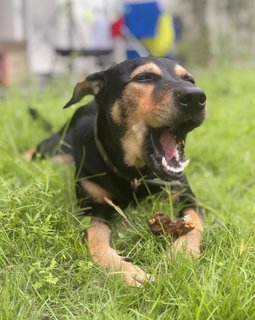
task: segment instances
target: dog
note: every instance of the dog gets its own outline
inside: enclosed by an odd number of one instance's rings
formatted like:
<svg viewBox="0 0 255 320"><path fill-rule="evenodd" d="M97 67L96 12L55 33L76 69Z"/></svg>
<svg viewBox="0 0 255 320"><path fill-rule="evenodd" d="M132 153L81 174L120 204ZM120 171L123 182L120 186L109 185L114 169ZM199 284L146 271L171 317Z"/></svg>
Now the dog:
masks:
<svg viewBox="0 0 255 320"><path fill-rule="evenodd" d="M196 255L200 253L200 245L203 229L202 209L200 208L183 172L188 163L185 157L185 140L188 133L203 123L206 113L206 94L195 83L193 76L183 67L168 58L145 57L122 62L104 71L92 74L75 86L72 97L64 109L78 102L87 95L94 95L94 100L86 105L78 108L69 122L58 132L40 143L29 156L34 159L38 157L50 157L59 162L67 162L74 161L76 170L76 191L78 202L85 215L91 216L91 225L86 231L87 246L93 261L109 271L122 272L125 283L134 286L140 286L150 277L143 270L119 255L110 245L110 223L114 210L111 204L124 208L134 200L134 196L139 199L162 190L162 186L169 184L182 186L179 201L182 205L180 216L190 215L195 225L193 230L177 239L173 245L176 249Z"/></svg>

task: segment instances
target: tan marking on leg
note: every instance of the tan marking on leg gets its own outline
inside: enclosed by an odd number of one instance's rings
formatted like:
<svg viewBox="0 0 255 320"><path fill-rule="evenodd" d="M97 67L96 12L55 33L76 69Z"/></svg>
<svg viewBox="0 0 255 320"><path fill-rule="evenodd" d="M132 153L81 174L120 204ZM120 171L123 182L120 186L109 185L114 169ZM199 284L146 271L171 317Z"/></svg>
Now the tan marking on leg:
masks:
<svg viewBox="0 0 255 320"><path fill-rule="evenodd" d="M162 71L161 70L157 65L152 62L150 62L148 63L143 65L136 68L131 74L131 79L138 75L138 74L143 73L154 73L160 75L162 75Z"/></svg>
<svg viewBox="0 0 255 320"><path fill-rule="evenodd" d="M72 155L68 154L59 154L61 155L56 155L51 158L50 157L51 162L61 164L69 164L74 163L74 159Z"/></svg>
<svg viewBox="0 0 255 320"><path fill-rule="evenodd" d="M120 107L118 102L114 103L114 104L111 109L111 116L114 122L119 125L121 124L121 112Z"/></svg>
<svg viewBox="0 0 255 320"><path fill-rule="evenodd" d="M31 149L30 149L23 154L22 157L23 159L27 161L31 161L35 152L35 149L33 148Z"/></svg>
<svg viewBox="0 0 255 320"><path fill-rule="evenodd" d="M81 182L81 183L83 187L89 194L93 199L95 202L100 203L105 203L105 202L104 198L106 197L110 199L112 199L112 194L111 194L106 190L97 184L88 180L85 180Z"/></svg>
<svg viewBox="0 0 255 320"><path fill-rule="evenodd" d="M184 251L187 255L191 253L191 254L196 255L195 256L200 254L200 244L203 232L203 227L202 220L199 216L194 209L188 209L184 211L183 216L188 215L190 215L195 225L195 228L191 231L189 232L185 235L180 237L174 242L173 247L174 248L178 251Z"/></svg>
<svg viewBox="0 0 255 320"><path fill-rule="evenodd" d="M128 285L139 287L149 278L147 274L142 270L138 267L129 262L123 260L123 258L117 254L117 253L110 245L110 228L105 224L96 219L92 219L91 227L87 231L87 239L88 249L92 257L92 260L97 263L102 267L112 273L123 275L124 281Z"/></svg>

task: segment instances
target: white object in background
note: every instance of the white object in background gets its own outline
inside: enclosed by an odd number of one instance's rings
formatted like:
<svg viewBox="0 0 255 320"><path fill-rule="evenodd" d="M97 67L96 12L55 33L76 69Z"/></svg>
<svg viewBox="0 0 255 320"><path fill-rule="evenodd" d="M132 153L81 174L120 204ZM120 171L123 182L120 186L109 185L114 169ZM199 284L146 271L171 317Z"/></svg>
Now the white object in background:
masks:
<svg viewBox="0 0 255 320"><path fill-rule="evenodd" d="M20 42L23 41L25 36L24 32L23 15L22 17L23 11L23 4L22 0L1 0L0 3L0 41Z"/></svg>

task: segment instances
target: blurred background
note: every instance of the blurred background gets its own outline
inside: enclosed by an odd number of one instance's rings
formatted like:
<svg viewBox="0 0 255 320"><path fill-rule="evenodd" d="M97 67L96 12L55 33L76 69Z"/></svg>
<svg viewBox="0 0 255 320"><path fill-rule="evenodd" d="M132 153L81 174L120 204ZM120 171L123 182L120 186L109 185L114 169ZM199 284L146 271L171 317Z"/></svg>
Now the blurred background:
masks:
<svg viewBox="0 0 255 320"><path fill-rule="evenodd" d="M254 66L255 60L255 1L249 0L160 0L156 1L130 0L122 1L116 0L0 0L0 86L5 87L26 83L31 78L35 79L41 89L52 80L67 72L75 79L93 72L125 59L148 55L165 56L175 59L181 63L208 66L213 66L224 63L229 63L241 66Z"/></svg>

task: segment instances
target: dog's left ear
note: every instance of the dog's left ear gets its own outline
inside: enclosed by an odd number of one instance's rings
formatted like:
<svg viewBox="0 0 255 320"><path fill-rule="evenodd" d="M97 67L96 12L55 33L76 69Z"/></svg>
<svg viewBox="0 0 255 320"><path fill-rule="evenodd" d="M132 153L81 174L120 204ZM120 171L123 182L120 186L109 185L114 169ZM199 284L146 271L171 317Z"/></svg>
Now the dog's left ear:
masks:
<svg viewBox="0 0 255 320"><path fill-rule="evenodd" d="M77 83L74 89L72 97L65 105L64 108L66 108L80 101L84 96L88 95L92 95L96 96L104 86L105 82L105 73L103 72L98 72L88 76L85 80L82 81Z"/></svg>

